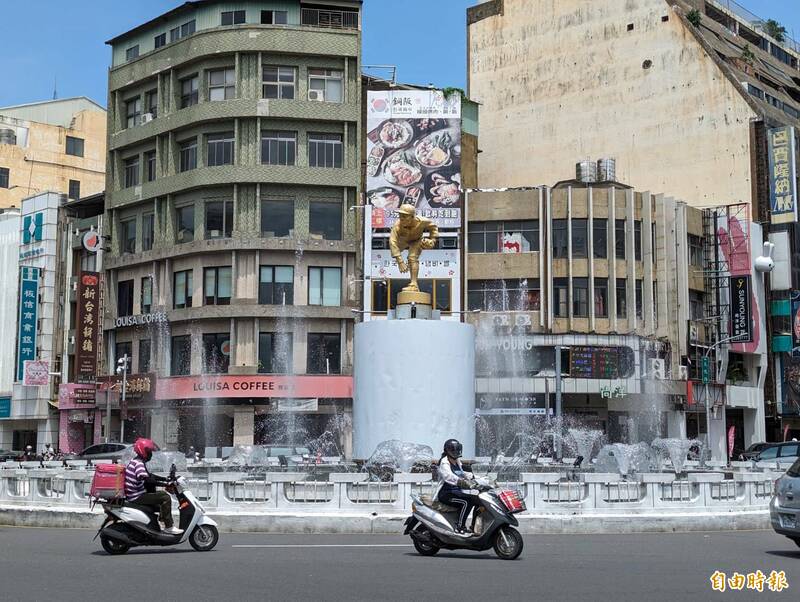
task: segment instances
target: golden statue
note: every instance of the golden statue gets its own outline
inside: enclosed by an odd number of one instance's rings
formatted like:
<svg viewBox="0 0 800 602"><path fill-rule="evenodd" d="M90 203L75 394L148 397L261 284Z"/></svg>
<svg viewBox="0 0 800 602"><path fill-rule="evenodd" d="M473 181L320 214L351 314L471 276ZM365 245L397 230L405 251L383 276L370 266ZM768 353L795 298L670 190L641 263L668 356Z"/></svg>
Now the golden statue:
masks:
<svg viewBox="0 0 800 602"><path fill-rule="evenodd" d="M430 220L416 216L414 205L404 204L398 208L399 218L392 228L390 235L390 249L392 257L396 260L401 273L410 272L411 279L409 285L402 289L398 296L398 304L412 303L431 304L431 298L428 293L420 292L418 283L419 265L419 258L422 251L434 248L438 237L438 226ZM407 263L403 258L401 253L408 250ZM423 238L425 231L429 234L428 238Z"/></svg>

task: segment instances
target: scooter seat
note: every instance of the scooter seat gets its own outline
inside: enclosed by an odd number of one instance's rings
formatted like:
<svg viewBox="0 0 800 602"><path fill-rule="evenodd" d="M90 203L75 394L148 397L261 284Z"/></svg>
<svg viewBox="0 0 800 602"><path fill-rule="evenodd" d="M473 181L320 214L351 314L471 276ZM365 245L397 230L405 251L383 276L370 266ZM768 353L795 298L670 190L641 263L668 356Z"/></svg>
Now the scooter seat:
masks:
<svg viewBox="0 0 800 602"><path fill-rule="evenodd" d="M139 504L125 500L122 505L125 507L127 507L145 512L147 514L158 514L159 510L159 506Z"/></svg>
<svg viewBox="0 0 800 602"><path fill-rule="evenodd" d="M421 495L420 498L424 505L438 512L445 513L459 513L461 509L443 503L439 501L434 499L428 495Z"/></svg>

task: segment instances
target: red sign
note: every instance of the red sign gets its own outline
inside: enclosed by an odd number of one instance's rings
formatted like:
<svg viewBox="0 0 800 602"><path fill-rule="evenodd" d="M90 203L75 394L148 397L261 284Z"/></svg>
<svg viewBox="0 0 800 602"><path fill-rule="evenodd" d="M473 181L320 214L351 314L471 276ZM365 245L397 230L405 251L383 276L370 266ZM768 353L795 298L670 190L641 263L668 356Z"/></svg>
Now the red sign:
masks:
<svg viewBox="0 0 800 602"><path fill-rule="evenodd" d="M81 408L86 407L86 399L94 399L95 389L94 385L90 386L73 383L63 383L59 385L58 397L59 403L59 409Z"/></svg>
<svg viewBox="0 0 800 602"><path fill-rule="evenodd" d="M282 397L305 398L353 398L353 378L349 376L262 376L208 375L161 378L156 382L156 400L219 398L261 398Z"/></svg>
<svg viewBox="0 0 800 602"><path fill-rule="evenodd" d="M82 391L85 395L75 400L90 403L95 403L95 386L97 367L99 332L101 328L100 319L100 275L96 272L80 272L77 290L77 313L75 353L76 357L76 382L87 386Z"/></svg>
<svg viewBox="0 0 800 602"><path fill-rule="evenodd" d="M728 431L728 452L729 458L732 457L735 438L735 426L731 425Z"/></svg>

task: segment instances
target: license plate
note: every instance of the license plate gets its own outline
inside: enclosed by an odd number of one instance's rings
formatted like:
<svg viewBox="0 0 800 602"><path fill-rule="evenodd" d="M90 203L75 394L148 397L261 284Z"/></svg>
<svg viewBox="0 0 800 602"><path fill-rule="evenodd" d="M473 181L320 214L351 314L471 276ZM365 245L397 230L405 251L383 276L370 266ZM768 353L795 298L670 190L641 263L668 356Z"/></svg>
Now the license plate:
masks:
<svg viewBox="0 0 800 602"><path fill-rule="evenodd" d="M781 516L781 523L783 528L791 529L795 529L797 525L796 519L796 515L789 515L785 514Z"/></svg>

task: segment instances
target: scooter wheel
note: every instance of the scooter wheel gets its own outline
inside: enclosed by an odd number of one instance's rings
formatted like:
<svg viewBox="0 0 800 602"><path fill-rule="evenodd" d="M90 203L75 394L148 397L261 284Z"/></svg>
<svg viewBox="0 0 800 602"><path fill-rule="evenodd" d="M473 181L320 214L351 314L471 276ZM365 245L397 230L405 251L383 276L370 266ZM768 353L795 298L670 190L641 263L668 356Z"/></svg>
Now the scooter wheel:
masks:
<svg viewBox="0 0 800 602"><path fill-rule="evenodd" d="M434 544L425 543L414 539L413 544L418 553L423 556L433 556L439 552L440 548Z"/></svg>
<svg viewBox="0 0 800 602"><path fill-rule="evenodd" d="M121 555L126 553L130 549L129 545L123 542L104 535L100 535L101 544L104 550L111 555Z"/></svg>
<svg viewBox="0 0 800 602"><path fill-rule="evenodd" d="M498 557L505 560L514 560L523 552L523 540L521 534L512 527L504 526L496 532L494 543L494 550Z"/></svg>
<svg viewBox="0 0 800 602"><path fill-rule="evenodd" d="M218 542L219 536L217 528L211 525L199 525L194 529L190 535L189 540L190 545L197 551L203 552L212 550Z"/></svg>

